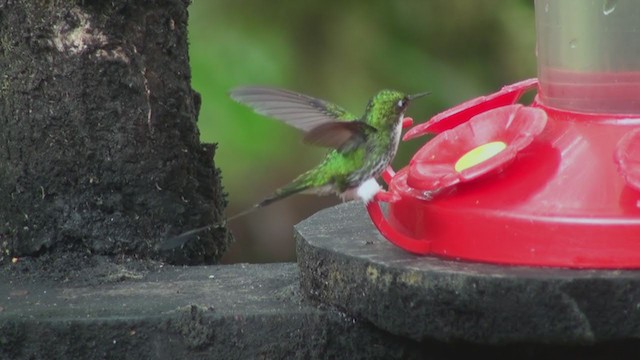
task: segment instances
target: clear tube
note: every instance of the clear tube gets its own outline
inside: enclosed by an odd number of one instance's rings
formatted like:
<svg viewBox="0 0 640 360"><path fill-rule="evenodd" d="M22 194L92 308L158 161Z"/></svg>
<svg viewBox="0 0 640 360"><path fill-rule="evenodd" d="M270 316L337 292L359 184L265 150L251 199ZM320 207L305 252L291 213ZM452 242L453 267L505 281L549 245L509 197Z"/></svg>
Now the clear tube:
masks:
<svg viewBox="0 0 640 360"><path fill-rule="evenodd" d="M640 114L640 0L535 0L537 43L536 50L540 88L539 100L545 105L557 108L583 112L606 113Z"/></svg>

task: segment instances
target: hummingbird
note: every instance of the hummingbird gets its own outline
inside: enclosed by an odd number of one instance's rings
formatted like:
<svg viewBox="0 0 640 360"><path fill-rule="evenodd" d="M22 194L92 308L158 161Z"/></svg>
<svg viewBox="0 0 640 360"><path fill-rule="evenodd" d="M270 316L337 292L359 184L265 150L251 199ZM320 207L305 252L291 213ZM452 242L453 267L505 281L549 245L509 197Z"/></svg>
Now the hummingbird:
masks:
<svg viewBox="0 0 640 360"><path fill-rule="evenodd" d="M230 93L231 98L254 109L259 114L274 118L298 129L304 133L303 141L308 144L325 147L330 149L323 161L315 167L305 172L286 185L280 188L251 208L229 219L235 218L255 209L263 207L297 193L303 193L321 195L336 194L345 201L359 199L369 202L381 188L376 179L386 168L395 157L399 143L405 111L412 100L427 95L428 93L409 95L393 90L381 90L370 99L362 116L356 117L338 105L293 91L278 88L259 86L248 86L233 89Z"/></svg>
<svg viewBox="0 0 640 360"><path fill-rule="evenodd" d="M341 197L344 201L360 199L367 203L382 189L376 180L395 157L399 143L405 111L412 100L428 95L428 92L409 95L393 90L381 90L370 99L362 116L354 116L343 108L333 103L289 90L263 86L247 86L236 88L230 91L231 98L254 109L259 114L274 118L298 129L304 133L303 141L308 144L325 147L330 149L323 161L315 167L305 172L286 185L280 188L250 208L227 219L225 223L260 208L295 194L302 193L321 195L335 194ZM172 249L182 245L194 234L223 225L215 224L191 230L169 239L159 246L160 250Z"/></svg>

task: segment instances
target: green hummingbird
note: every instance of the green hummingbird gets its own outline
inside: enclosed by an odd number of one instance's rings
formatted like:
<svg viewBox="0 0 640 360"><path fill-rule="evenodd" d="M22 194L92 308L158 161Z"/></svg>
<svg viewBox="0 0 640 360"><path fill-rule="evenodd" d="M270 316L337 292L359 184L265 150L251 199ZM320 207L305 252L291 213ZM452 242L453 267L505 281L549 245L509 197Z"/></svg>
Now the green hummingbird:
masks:
<svg viewBox="0 0 640 360"><path fill-rule="evenodd" d="M354 116L341 107L330 102L288 90L261 86L247 86L234 89L230 92L231 98L253 108L257 113L278 119L304 132L304 142L314 145L331 148L323 162L299 176L287 185L278 189L259 203L248 209L227 219L229 221L257 209L297 193L306 193L322 195L337 194L344 200L361 199L368 203L381 189L376 179L386 168L395 157L401 135L404 113L411 101L430 93L408 95L394 90L382 90L370 99L364 114L360 117ZM212 228L223 226L224 222L191 230L166 240L156 248L163 251L183 246L193 235Z"/></svg>
<svg viewBox="0 0 640 360"><path fill-rule="evenodd" d="M394 90L382 90L370 99L363 115L357 118L338 105L289 90L259 86L248 86L234 89L230 92L231 98L254 109L257 113L277 119L304 132L304 142L310 144L331 149L320 164L297 177L290 183L280 188L250 209L235 216L231 219L297 193L304 193L322 195L335 194L346 200L361 199L366 202L370 201L381 188L376 180L395 157L399 143L405 111L412 100L428 94L424 93L409 95Z"/></svg>

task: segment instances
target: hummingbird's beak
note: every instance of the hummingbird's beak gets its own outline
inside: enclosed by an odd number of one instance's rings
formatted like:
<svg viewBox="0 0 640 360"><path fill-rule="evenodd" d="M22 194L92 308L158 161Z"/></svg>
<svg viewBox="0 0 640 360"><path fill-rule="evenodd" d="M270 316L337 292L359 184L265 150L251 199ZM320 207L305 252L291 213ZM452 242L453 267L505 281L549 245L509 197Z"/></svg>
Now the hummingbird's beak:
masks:
<svg viewBox="0 0 640 360"><path fill-rule="evenodd" d="M418 98L431 94L431 92L422 92L424 93L421 93L410 95L406 98L411 101Z"/></svg>

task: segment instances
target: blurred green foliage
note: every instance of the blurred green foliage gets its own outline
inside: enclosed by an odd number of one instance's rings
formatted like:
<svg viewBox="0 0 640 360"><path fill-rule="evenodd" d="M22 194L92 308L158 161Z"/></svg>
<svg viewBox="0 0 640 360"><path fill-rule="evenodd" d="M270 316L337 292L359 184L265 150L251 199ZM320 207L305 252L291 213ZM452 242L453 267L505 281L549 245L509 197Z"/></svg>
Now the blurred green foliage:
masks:
<svg viewBox="0 0 640 360"><path fill-rule="evenodd" d="M319 161L325 151L302 146L296 131L282 124L258 115L229 99L226 93L236 85L265 84L284 87L338 103L357 115L363 111L369 97L380 89L389 88L409 93L432 91L432 96L413 103L407 114L420 123L433 115L470 98L490 93L504 85L535 76L535 33L532 1L528 0L336 1L225 1L193 0L190 10L190 57L192 69L192 86L202 94L203 101L199 121L202 141L219 143L214 163L222 169L224 186L229 195L229 215L246 208ZM231 225L238 242L226 261L267 261L292 260L291 225L328 204L326 200L307 198L303 200L284 200L284 205L274 205ZM426 139L418 139L402 145L394 163L395 168L403 167Z"/></svg>

